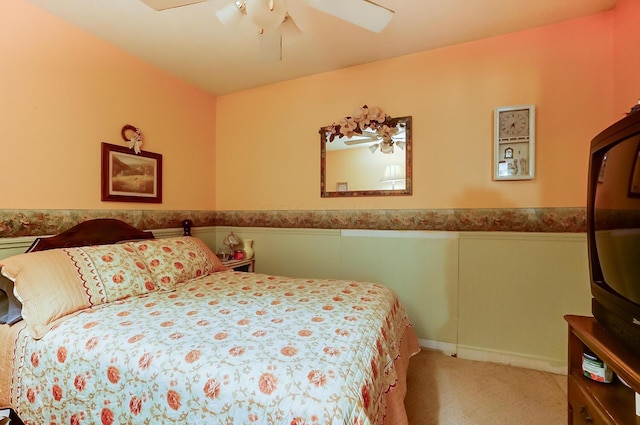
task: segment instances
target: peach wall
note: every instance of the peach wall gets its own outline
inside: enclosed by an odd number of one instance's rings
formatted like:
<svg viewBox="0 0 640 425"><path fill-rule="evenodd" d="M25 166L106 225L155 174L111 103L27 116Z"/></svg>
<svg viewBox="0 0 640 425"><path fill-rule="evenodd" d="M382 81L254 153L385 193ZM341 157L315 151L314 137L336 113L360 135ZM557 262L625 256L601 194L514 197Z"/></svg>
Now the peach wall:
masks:
<svg viewBox="0 0 640 425"><path fill-rule="evenodd" d="M588 143L595 134L612 122L612 67L611 12L503 36L317 75L218 97L216 175L220 183L215 190L218 210L367 209L581 207L585 205ZM320 198L318 128L336 121L364 104L380 106L393 116L413 115L413 140L414 196L382 198ZM537 107L536 179L530 181L492 181L493 111L495 107L531 103Z"/></svg>
<svg viewBox="0 0 640 425"><path fill-rule="evenodd" d="M636 0L619 0L614 12L614 83L613 87L615 96L614 109L614 118L618 119L640 100L640 56L639 52L640 40L640 32L637 27L640 20L640 2Z"/></svg>
<svg viewBox="0 0 640 425"><path fill-rule="evenodd" d="M2 208L120 209L145 208L153 209L270 210L365 208L505 208L585 206L586 147L591 137L613 121L637 99L640 80L635 52L639 36L635 29L640 7L635 0L621 0L613 12L504 36L308 77L216 98L20 0L0 1L0 28L1 142L0 190L3 194ZM393 116L414 116L414 195L409 197L332 199L320 199L318 127L335 121L366 103L383 107ZM147 150L164 154L164 204L105 203L100 201L100 141L121 144L119 129L127 122L142 128ZM537 108L537 168L535 181L492 182L492 116L494 107L532 102Z"/></svg>
<svg viewBox="0 0 640 425"><path fill-rule="evenodd" d="M215 209L215 97L192 86L21 0L1 0L0 5L0 127L0 192L2 196L1 208L12 209L42 208L61 209L130 209L143 207L147 209ZM125 124L133 124L142 130L144 141L143 149L163 154L164 200L163 204L152 204L100 202L100 142L124 145L119 129Z"/></svg>

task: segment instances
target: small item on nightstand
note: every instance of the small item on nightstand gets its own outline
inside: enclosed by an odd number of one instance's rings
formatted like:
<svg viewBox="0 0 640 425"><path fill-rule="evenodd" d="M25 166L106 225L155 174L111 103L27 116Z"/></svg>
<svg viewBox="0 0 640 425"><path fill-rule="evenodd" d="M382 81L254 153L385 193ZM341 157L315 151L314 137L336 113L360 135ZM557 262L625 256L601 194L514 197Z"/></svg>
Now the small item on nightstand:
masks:
<svg viewBox="0 0 640 425"><path fill-rule="evenodd" d="M218 254L216 254L218 258L222 261L225 261L229 259L229 254L228 254L222 250L220 250Z"/></svg>
<svg viewBox="0 0 640 425"><path fill-rule="evenodd" d="M592 352L584 346L583 351L583 356L582 367L584 376L598 382L610 383L613 378L613 371L601 360Z"/></svg>
<svg viewBox="0 0 640 425"><path fill-rule="evenodd" d="M232 232L231 232L224 238L223 243L224 244L229 246L229 252L231 256L233 256L234 248L234 246L238 245L240 242L238 237Z"/></svg>
<svg viewBox="0 0 640 425"><path fill-rule="evenodd" d="M235 250L233 254L233 258L236 260L241 260L245 259L245 251L241 250Z"/></svg>
<svg viewBox="0 0 640 425"><path fill-rule="evenodd" d="M253 243L253 239L244 239L243 244L243 248L245 252L246 256L246 259L250 259L254 257L254 252L252 247Z"/></svg>

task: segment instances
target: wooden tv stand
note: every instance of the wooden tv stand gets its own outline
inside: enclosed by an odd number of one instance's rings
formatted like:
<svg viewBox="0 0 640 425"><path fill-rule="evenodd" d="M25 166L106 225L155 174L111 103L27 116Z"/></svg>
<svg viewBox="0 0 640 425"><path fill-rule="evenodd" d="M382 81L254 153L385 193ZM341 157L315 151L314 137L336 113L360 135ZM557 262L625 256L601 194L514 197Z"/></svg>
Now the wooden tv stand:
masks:
<svg viewBox="0 0 640 425"><path fill-rule="evenodd" d="M565 319L569 324L568 345L568 425L575 425L614 425L635 425L640 424L640 418L636 418L635 411L635 396L634 391L640 393L640 358L634 354L608 333L602 327L593 317L566 315ZM611 384L596 382L584 376L582 372L582 356L585 345L611 369L633 388L633 390L625 386L615 376Z"/></svg>

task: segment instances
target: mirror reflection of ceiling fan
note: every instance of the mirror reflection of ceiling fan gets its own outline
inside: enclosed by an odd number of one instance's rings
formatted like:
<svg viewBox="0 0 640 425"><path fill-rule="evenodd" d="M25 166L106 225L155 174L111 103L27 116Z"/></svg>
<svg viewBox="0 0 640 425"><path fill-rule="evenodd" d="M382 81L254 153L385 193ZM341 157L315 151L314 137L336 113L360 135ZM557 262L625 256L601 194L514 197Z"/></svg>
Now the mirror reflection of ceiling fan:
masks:
<svg viewBox="0 0 640 425"><path fill-rule="evenodd" d="M367 129L363 130L362 134L356 134L349 138L344 137L336 139L336 141L341 142L348 147L357 147L356 145L366 144L373 154L379 147L382 153L394 153L394 145L404 150L406 143L406 127L402 125L398 125L398 132L391 136L391 143L385 143L383 137L379 135L375 131ZM339 147L339 143L335 144Z"/></svg>
<svg viewBox="0 0 640 425"><path fill-rule="evenodd" d="M230 3L216 11L217 18L226 26L232 26L244 16L248 16L258 28L259 38L261 51L265 59L273 61L282 60L282 38L283 34L301 33L294 20L289 13L286 0L229 0ZM385 28L394 15L394 11L369 0L287 0L290 1L298 1L327 14L331 15L373 32L380 32ZM209 0L140 0L145 4L158 11L200 3Z"/></svg>
<svg viewBox="0 0 640 425"><path fill-rule="evenodd" d="M343 143L346 145L353 145L365 143L375 142L379 142L383 140L383 137L379 135L374 131L364 130L362 134L356 134L349 138L344 137L337 140L344 139ZM395 141L404 140L405 137L403 132L399 132L392 136L391 140Z"/></svg>

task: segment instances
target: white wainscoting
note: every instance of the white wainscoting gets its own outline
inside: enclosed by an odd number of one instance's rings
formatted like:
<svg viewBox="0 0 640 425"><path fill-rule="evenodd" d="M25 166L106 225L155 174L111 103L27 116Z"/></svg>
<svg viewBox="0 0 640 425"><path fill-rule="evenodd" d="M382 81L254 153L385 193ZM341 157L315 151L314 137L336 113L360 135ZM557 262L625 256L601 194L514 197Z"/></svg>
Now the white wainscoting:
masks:
<svg viewBox="0 0 640 425"><path fill-rule="evenodd" d="M241 238L252 238L256 261L256 272L297 277L349 279L373 281L390 287L398 294L410 317L423 347L440 351L463 358L507 364L563 374L566 367L566 324L563 319L564 314L590 314L589 278L586 254L586 235L580 234L521 233L497 232L448 232L218 227L197 227L192 229L193 235L202 239L216 252L224 248L221 241L231 230ZM34 237L0 239L0 259L23 252L33 243ZM153 230L157 238L182 235L182 228Z"/></svg>

